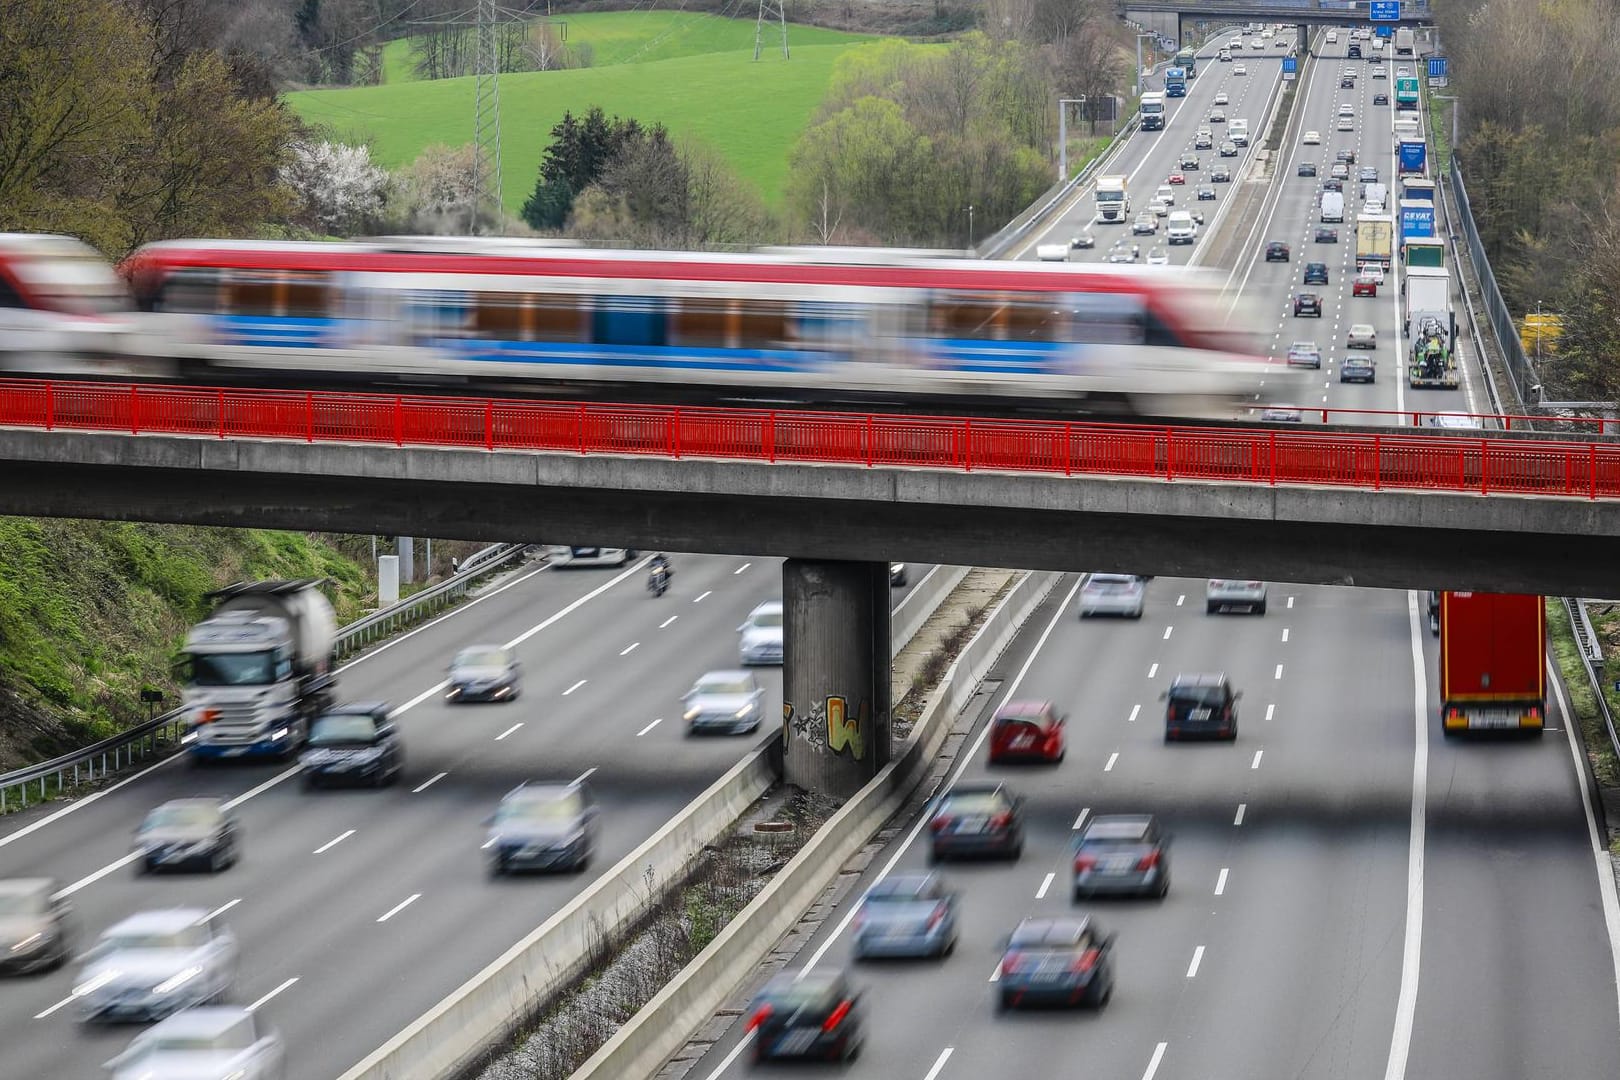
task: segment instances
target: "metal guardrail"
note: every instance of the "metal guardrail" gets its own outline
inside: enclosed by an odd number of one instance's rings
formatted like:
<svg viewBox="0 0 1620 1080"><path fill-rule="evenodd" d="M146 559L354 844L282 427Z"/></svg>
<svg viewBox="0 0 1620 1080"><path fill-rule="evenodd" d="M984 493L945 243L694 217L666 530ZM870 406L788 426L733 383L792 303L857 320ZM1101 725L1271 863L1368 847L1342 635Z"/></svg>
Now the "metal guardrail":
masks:
<svg viewBox="0 0 1620 1080"><path fill-rule="evenodd" d="M1489 321L1494 331L1509 374L1513 380L1520 402L1531 402L1537 397L1530 390L1539 382L1523 350L1517 327L1506 305L1484 249L1469 198L1457 149L1453 147L1450 174L1452 192L1457 201L1459 214Z"/></svg>
<svg viewBox="0 0 1620 1080"><path fill-rule="evenodd" d="M53 790L58 793L117 772L134 762L173 751L181 745L185 727L184 708L175 708L83 748L0 775L0 814L29 804L29 792L38 785L38 801L44 801ZM457 569L456 574L393 605L363 617L342 628L334 641L334 655L340 658L442 610L465 595L474 582L528 549L524 544L496 544L479 550Z"/></svg>
<svg viewBox="0 0 1620 1080"><path fill-rule="evenodd" d="M1616 756L1620 759L1620 736L1617 732L1615 718L1604 693L1601 670L1603 659L1601 647L1586 610L1586 600L1563 597L1561 601L1568 615L1573 634L1576 640L1583 668L1591 685L1596 703L1601 714L1611 747ZM1565 722L1573 722L1575 718L1569 717Z"/></svg>

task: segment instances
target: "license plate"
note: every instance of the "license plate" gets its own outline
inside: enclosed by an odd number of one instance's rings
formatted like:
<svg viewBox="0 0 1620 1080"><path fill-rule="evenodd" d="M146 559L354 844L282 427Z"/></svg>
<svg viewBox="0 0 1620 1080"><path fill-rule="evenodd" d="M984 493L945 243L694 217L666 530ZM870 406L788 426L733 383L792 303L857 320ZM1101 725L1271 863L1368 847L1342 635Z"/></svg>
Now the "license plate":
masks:
<svg viewBox="0 0 1620 1080"><path fill-rule="evenodd" d="M1011 741L1011 748L1016 749L1026 749L1032 746L1034 741L1033 736L1026 734L1022 734L1014 737Z"/></svg>
<svg viewBox="0 0 1620 1080"><path fill-rule="evenodd" d="M1520 725L1520 711L1511 709L1490 709L1492 710L1471 711L1468 715L1470 729L1517 729Z"/></svg>
<svg viewBox="0 0 1620 1080"><path fill-rule="evenodd" d="M1204 708L1195 708L1190 711L1190 719L1197 721L1202 721L1210 719L1212 715L1212 709L1206 707Z"/></svg>
<svg viewBox="0 0 1620 1080"><path fill-rule="evenodd" d="M816 1037L816 1029L794 1029L778 1039L775 1045L775 1052L779 1054L801 1054L810 1048Z"/></svg>
<svg viewBox="0 0 1620 1080"><path fill-rule="evenodd" d="M986 830L988 823L987 818L964 818L959 823L956 831L966 833L973 833L982 832Z"/></svg>
<svg viewBox="0 0 1620 1080"><path fill-rule="evenodd" d="M1127 856L1110 858L1104 861L1103 868L1108 871L1113 872L1120 872L1129 870L1134 864L1134 860Z"/></svg>

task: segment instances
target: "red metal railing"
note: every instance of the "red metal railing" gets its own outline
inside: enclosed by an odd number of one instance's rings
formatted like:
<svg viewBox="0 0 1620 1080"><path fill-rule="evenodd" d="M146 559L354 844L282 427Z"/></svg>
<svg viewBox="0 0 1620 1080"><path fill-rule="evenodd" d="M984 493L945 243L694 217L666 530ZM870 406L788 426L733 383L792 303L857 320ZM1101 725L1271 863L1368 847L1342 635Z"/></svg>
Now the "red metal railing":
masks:
<svg viewBox="0 0 1620 1080"><path fill-rule="evenodd" d="M1215 481L1620 499L1620 445L1565 440L1431 435L1403 428L1382 433L1156 425L582 403L310 391L252 390L0 379L0 426L223 438L273 439L540 452L767 461Z"/></svg>

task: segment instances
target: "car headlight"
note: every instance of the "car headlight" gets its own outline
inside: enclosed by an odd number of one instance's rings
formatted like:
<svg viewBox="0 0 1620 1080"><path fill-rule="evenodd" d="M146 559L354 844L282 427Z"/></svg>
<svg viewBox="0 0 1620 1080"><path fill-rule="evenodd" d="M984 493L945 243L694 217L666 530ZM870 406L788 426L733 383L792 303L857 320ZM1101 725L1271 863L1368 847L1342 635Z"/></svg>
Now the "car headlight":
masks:
<svg viewBox="0 0 1620 1080"><path fill-rule="evenodd" d="M690 721L695 719L701 715L701 710L695 707L686 710L682 718L687 721Z"/></svg>
<svg viewBox="0 0 1620 1080"><path fill-rule="evenodd" d="M37 932L20 940L10 947L10 952L15 953L31 951L46 942L46 936L44 932Z"/></svg>
<svg viewBox="0 0 1620 1080"><path fill-rule="evenodd" d="M167 994L174 991L201 973L203 969L199 966L194 965L185 969L154 987L154 992L158 994Z"/></svg>
<svg viewBox="0 0 1620 1080"><path fill-rule="evenodd" d="M738 719L744 718L754 712L755 708L754 704L749 704L736 711L734 717Z"/></svg>

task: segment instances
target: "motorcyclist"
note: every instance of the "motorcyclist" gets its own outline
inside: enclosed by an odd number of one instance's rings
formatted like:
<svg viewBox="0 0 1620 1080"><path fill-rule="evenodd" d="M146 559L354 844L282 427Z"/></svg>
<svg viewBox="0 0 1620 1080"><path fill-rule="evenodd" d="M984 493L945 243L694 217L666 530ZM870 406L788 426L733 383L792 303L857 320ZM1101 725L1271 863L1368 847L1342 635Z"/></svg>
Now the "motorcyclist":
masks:
<svg viewBox="0 0 1620 1080"><path fill-rule="evenodd" d="M666 586L673 572L668 559L661 551L653 556L649 564L649 589L656 591L661 591L661 586Z"/></svg>

